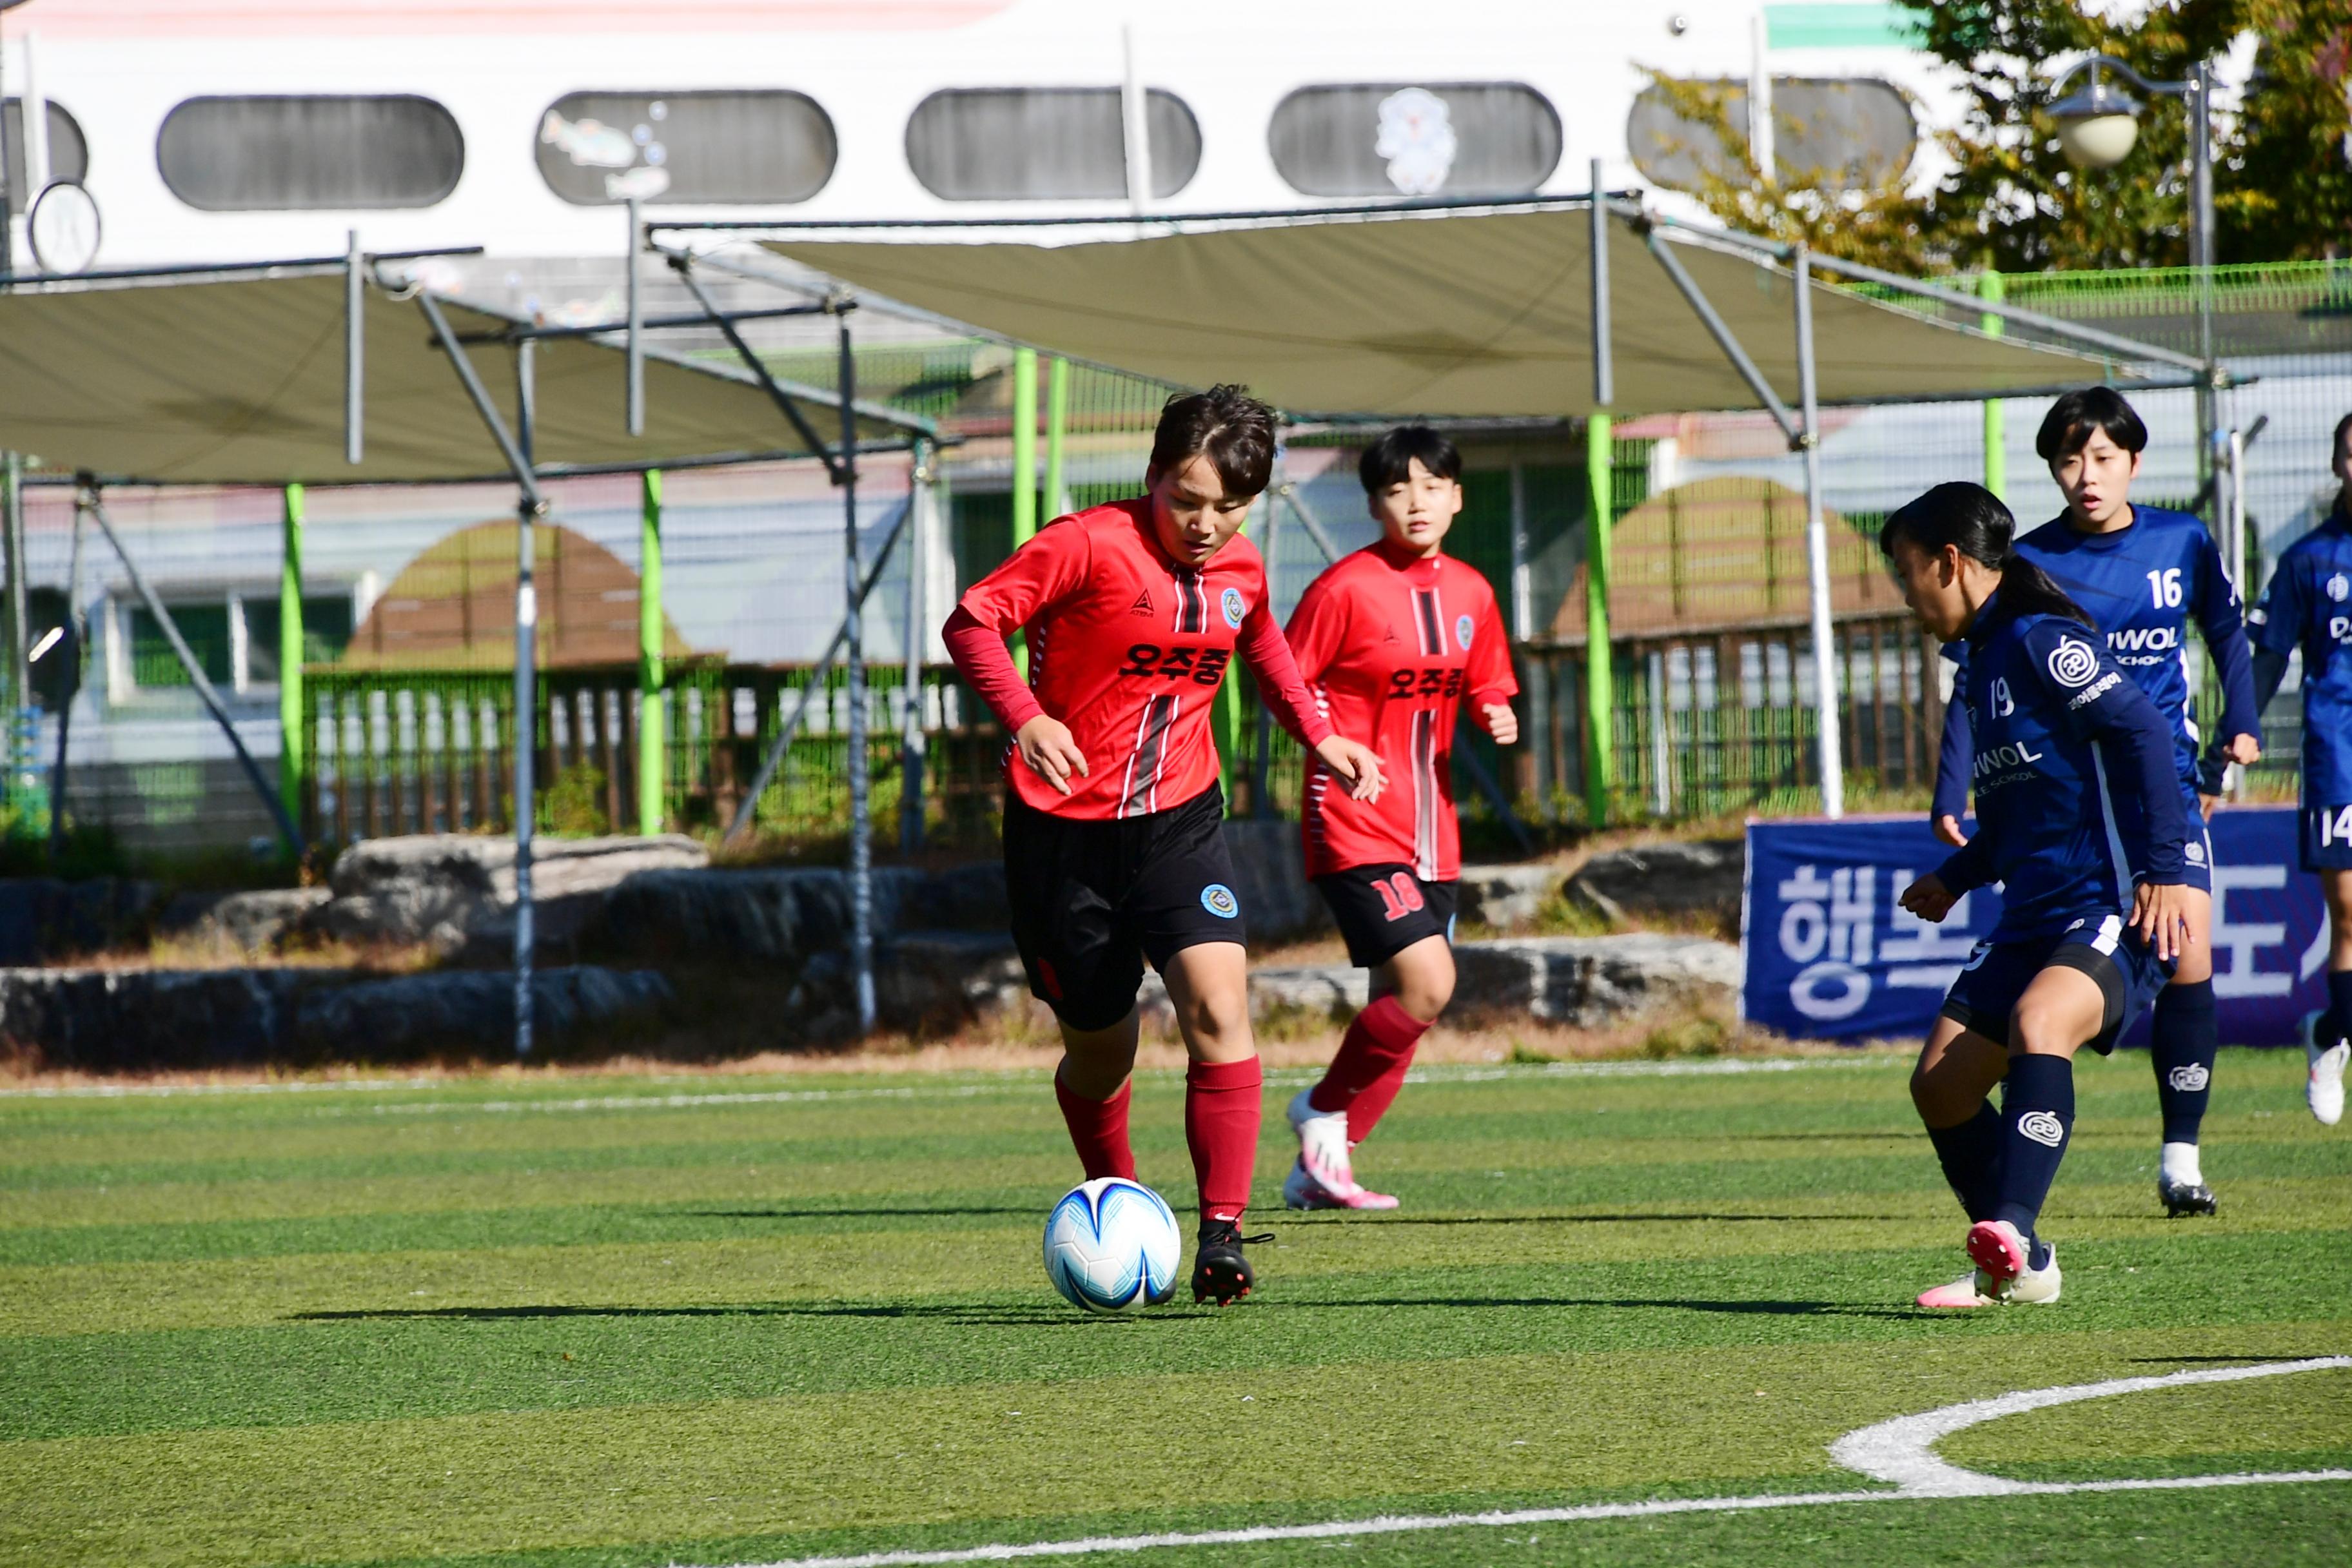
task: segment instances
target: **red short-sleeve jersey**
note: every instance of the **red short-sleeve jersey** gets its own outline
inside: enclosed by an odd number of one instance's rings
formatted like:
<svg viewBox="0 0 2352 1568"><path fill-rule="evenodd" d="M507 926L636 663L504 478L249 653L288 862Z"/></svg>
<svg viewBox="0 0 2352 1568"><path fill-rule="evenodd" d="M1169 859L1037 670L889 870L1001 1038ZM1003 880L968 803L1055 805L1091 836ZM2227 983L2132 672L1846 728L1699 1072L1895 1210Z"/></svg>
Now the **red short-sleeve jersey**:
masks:
<svg viewBox="0 0 2352 1568"><path fill-rule="evenodd" d="M1461 854L1449 762L1457 715L1465 695L1481 705L1507 702L1517 690L1506 633L1491 587L1478 571L1450 557L1410 555L1383 542L1343 558L1319 575L1301 600L1286 629L1301 674L1336 731L1364 739L1379 754L1390 782L1378 801L1358 801L1315 759L1309 758L1302 816L1307 874L1315 877L1366 864L1404 863L1425 881L1457 879Z"/></svg>
<svg viewBox="0 0 2352 1568"><path fill-rule="evenodd" d="M1209 788L1221 772L1210 719L1219 687L1238 647L1277 718L1311 747L1331 733L1312 705L1269 608L1262 558L1247 540L1236 535L1197 570L1173 564L1153 538L1148 498L1104 504L1053 521L964 595L950 627L958 662L1012 731L1043 711L1066 724L1091 771L1072 778L1067 797L1007 751L1007 779L1024 804L1061 816L1108 820L1173 808ZM999 639L1016 626L1024 630L1030 664L1027 689L1020 688ZM969 642L951 634L965 616L987 634Z"/></svg>

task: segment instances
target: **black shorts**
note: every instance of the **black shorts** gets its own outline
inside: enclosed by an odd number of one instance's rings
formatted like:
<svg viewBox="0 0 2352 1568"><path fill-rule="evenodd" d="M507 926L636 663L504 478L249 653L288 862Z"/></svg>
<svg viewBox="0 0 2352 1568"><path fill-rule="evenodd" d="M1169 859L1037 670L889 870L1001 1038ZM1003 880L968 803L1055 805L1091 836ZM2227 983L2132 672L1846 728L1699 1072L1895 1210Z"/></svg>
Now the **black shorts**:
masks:
<svg viewBox="0 0 2352 1568"><path fill-rule="evenodd" d="M2122 1030L2150 1005L2170 978L2175 963L2158 960L2137 935L2124 929L2119 917L2111 917L2057 935L1997 942L1980 940L1948 992L1940 1015L1997 1044L2008 1046L2010 1017L2019 998L2042 969L2059 967L2076 969L2099 985L2105 1002L2101 1029L2087 1044L2099 1054L2110 1054Z"/></svg>
<svg viewBox="0 0 2352 1568"><path fill-rule="evenodd" d="M1225 812L1222 789L1216 784L1177 807L1118 820L1060 818L1008 795L1003 827L1006 879L1013 933L1033 991L1068 1026L1089 1030L1108 1027L1126 1016L1135 1004L1147 960L1158 970L1183 948L1214 942L1244 942L1245 931L1223 826Z"/></svg>
<svg viewBox="0 0 2352 1568"><path fill-rule="evenodd" d="M1347 944L1351 963L1361 968L1377 968L1405 948L1433 935L1452 941L1458 900L1458 881L1424 881L1416 877L1409 866L1396 863L1356 867L1314 879Z"/></svg>

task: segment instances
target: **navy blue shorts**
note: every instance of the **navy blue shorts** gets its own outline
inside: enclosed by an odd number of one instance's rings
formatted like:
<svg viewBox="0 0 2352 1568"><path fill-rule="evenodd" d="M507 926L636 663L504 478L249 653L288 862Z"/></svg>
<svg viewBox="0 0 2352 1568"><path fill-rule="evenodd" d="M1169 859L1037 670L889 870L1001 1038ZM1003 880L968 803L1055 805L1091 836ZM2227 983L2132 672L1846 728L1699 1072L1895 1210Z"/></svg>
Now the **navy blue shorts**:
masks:
<svg viewBox="0 0 2352 1568"><path fill-rule="evenodd" d="M2326 869L2352 869L2352 803L2331 805L2307 806L2301 813L2301 868L2314 873Z"/></svg>
<svg viewBox="0 0 2352 1568"><path fill-rule="evenodd" d="M2121 1031L2152 1003L2169 978L2175 964L2160 961L2117 917L2110 916L2055 935L2005 942L1979 941L1939 1012L1966 1028L1998 1044L2008 1046L2010 1019L2018 1000L2038 974L2048 967L2068 967L2086 974L2099 985L2106 1001L2100 1032L2087 1043L2102 1055L2110 1053Z"/></svg>

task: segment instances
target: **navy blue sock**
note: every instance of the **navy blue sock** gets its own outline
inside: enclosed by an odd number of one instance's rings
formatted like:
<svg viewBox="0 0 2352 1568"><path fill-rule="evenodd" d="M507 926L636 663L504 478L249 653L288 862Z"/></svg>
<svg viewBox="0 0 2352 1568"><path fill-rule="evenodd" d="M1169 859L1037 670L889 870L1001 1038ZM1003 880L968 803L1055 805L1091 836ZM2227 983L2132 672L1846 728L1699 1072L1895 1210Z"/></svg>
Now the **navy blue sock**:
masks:
<svg viewBox="0 0 2352 1568"><path fill-rule="evenodd" d="M2074 1117L2074 1094L2072 1059L2055 1055L2020 1054L2011 1058L2003 1099L2004 1134L1996 1206L1991 1218L2011 1223L2023 1237L2032 1237L2037 1218L2060 1165Z"/></svg>
<svg viewBox="0 0 2352 1568"><path fill-rule="evenodd" d="M2003 1132L2002 1120L1989 1100L1981 1103L1974 1118L1957 1126L1927 1129L1945 1176L1971 1222L1991 1218L1998 1201Z"/></svg>
<svg viewBox="0 0 2352 1568"><path fill-rule="evenodd" d="M2195 1144L2209 1101L2210 1079L2219 1048L2213 985L2210 979L2191 984L2177 983L2165 986L2155 1003L2151 1050L2163 1126L2162 1142Z"/></svg>
<svg viewBox="0 0 2352 1568"><path fill-rule="evenodd" d="M2336 1039L2352 1038L2352 970L2331 970L2327 975L2327 987L2330 999Z"/></svg>

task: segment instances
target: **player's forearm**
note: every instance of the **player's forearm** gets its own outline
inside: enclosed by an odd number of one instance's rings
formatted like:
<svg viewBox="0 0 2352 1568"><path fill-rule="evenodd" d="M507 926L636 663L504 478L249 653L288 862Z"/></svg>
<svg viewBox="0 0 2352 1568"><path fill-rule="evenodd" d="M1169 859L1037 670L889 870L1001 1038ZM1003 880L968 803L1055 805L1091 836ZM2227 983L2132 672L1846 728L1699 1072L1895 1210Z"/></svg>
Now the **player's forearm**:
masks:
<svg viewBox="0 0 2352 1568"><path fill-rule="evenodd" d="M2283 682L2287 665L2287 658L2266 648L2253 647L2250 654L2248 681L2251 692L2251 706L2242 728L2232 729L2226 721L2200 761L2200 789L2204 795L2218 795L2221 792L2225 769L2230 760L2223 750L2231 738L2239 733L2260 735L2261 720Z"/></svg>
<svg viewBox="0 0 2352 1568"><path fill-rule="evenodd" d="M1267 708L1283 728L1309 749L1318 746L1334 732L1316 706L1286 639L1270 616L1255 617L1244 627L1239 650Z"/></svg>
<svg viewBox="0 0 2352 1568"><path fill-rule="evenodd" d="M1980 830L1966 846L1950 855L1934 875L1956 899L1993 880L1990 855L1991 834Z"/></svg>
<svg viewBox="0 0 2352 1568"><path fill-rule="evenodd" d="M964 680L986 702L1008 733L1014 733L1044 711L1008 651L1001 633L982 623L961 604L942 627L942 637L954 665Z"/></svg>
<svg viewBox="0 0 2352 1568"><path fill-rule="evenodd" d="M2200 626L2221 680L2222 705L2218 738L2225 742L2239 734L2259 734L2260 713L2267 700L2258 698L2251 647L2242 620L2233 608Z"/></svg>
<svg viewBox="0 0 2352 1568"><path fill-rule="evenodd" d="M1947 704L1945 723L1941 737L1930 816L1958 817L1965 816L1973 752L1972 730L1964 697L1956 686L1952 700Z"/></svg>

